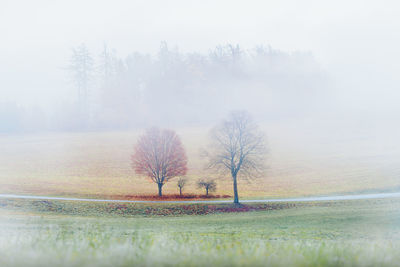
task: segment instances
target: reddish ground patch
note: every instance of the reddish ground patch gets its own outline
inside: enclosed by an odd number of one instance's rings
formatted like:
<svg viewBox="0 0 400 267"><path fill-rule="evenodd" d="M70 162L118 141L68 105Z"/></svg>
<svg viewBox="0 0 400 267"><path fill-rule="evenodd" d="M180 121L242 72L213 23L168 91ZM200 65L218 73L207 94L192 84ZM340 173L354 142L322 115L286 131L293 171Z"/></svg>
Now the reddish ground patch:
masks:
<svg viewBox="0 0 400 267"><path fill-rule="evenodd" d="M177 194L173 194L171 195L164 195L160 197L161 196L155 195L120 195L104 196L105 198L121 200L152 200L161 201L166 200L164 201L183 200L194 200L215 199L220 199L231 198L231 196L229 195L210 195L206 196L206 195L185 194L181 196L181 195ZM100 198L100 195L95 197Z"/></svg>
<svg viewBox="0 0 400 267"><path fill-rule="evenodd" d="M161 206L153 207L149 206L145 208L144 213L146 215L170 216L185 215L203 215L219 213L246 212L258 211L269 210L277 210L291 208L295 207L295 203L276 203L274 204L261 204L245 205L241 204L237 205L233 204L207 205L183 205L173 206L159 207ZM109 211L115 212L116 211L121 211L122 214L130 212L127 205L109 205Z"/></svg>
<svg viewBox="0 0 400 267"><path fill-rule="evenodd" d="M263 204L259 203L255 204L240 204L236 205L232 203L215 204L211 205L203 204L173 204L125 203L116 203L64 201L33 200L23 199L0 199L0 208L17 211L34 212L54 214L89 216L102 216L106 215L111 216L117 215L122 216L170 216L193 215L202 215L222 213L234 213L273 210L287 209L296 207L296 203L275 203Z"/></svg>

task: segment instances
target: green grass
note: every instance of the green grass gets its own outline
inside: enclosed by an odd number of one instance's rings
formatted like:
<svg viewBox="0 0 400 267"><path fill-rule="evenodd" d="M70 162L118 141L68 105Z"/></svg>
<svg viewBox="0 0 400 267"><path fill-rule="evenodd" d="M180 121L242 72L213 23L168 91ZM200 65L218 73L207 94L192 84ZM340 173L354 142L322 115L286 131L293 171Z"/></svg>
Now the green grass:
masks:
<svg viewBox="0 0 400 267"><path fill-rule="evenodd" d="M1 201L0 220L0 266L168 266L172 265L185 266L390 266L397 266L400 259L400 200L376 200L306 203L297 203L293 206L282 206L278 203L269 205L270 209L247 212L216 212L205 215L166 214L157 215L138 212L151 206L147 205L129 204L130 212L117 213L102 203L82 203L55 201L62 210L54 209L52 205L47 205L32 201ZM151 207L157 210L168 210L174 206L159 204ZM203 205L192 205L197 209L204 209ZM191 205L176 205L176 209Z"/></svg>

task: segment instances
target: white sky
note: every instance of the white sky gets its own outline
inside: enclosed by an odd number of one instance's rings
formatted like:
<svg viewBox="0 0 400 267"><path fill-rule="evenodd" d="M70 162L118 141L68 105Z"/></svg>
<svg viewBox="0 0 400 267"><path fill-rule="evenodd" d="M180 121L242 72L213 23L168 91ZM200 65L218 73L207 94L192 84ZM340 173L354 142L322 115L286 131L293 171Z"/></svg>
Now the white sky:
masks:
<svg viewBox="0 0 400 267"><path fill-rule="evenodd" d="M53 0L0 0L0 102L9 100L24 104L41 104L53 103L65 94L68 87L66 75L63 69L68 63L71 47L76 46L83 42L95 53L99 53L104 42L117 49L119 55L124 56L135 50L153 53L157 51L161 41L166 41L171 45L178 45L182 51L206 51L217 44L238 43L247 49L258 44L269 44L274 48L286 51L302 50L312 52L323 67L345 87L355 87L354 92L359 93L368 92L371 101L384 90L387 97L382 96L382 101L393 101L392 93L397 91L400 80L397 76L400 65L400 5L397 1L341 0L332 1L310 0L300 1L290 0L260 1L207 0L197 1L191 0L173 1L161 0L124 1L78 0L61 1Z"/></svg>

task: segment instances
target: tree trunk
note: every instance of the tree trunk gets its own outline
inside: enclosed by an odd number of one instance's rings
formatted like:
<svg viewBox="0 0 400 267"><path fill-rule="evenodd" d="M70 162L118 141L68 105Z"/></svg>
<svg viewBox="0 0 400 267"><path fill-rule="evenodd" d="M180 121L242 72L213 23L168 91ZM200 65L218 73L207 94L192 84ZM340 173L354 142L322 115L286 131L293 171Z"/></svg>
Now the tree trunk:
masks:
<svg viewBox="0 0 400 267"><path fill-rule="evenodd" d="M208 196L208 190L210 189L206 188L206 196Z"/></svg>
<svg viewBox="0 0 400 267"><path fill-rule="evenodd" d="M159 183L158 186L158 193L161 198L162 195L162 188L163 184L161 183Z"/></svg>
<svg viewBox="0 0 400 267"><path fill-rule="evenodd" d="M183 188L179 187L180 192L180 196L182 196L182 189Z"/></svg>
<svg viewBox="0 0 400 267"><path fill-rule="evenodd" d="M234 198L234 204L239 204L239 200L237 186L237 176L235 175L233 175L233 182Z"/></svg>

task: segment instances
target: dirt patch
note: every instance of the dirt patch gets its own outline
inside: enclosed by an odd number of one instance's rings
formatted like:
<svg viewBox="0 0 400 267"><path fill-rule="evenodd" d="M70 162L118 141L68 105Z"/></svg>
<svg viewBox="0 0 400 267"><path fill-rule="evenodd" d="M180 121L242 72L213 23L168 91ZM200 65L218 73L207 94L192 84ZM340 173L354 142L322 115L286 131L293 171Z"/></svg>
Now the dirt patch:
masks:
<svg viewBox="0 0 400 267"><path fill-rule="evenodd" d="M200 204L167 204L161 203L153 204L121 203L94 203L88 202L66 201L51 200L50 201L3 199L0 203L2 209L32 213L66 215L91 216L170 216L193 215L202 215L222 213L231 213L248 212L268 210L277 210L295 207L295 203L275 203L263 204L259 203L255 204L238 205L225 203L209 205L204 203Z"/></svg>
<svg viewBox="0 0 400 267"><path fill-rule="evenodd" d="M283 203L281 204L255 204L247 205L239 204L241 205L229 204L207 205L203 204L171 206L165 207L147 207L145 210L146 215L152 215L165 216L174 215L172 216L181 215L203 215L221 213L229 213L250 212L257 211L274 210L278 210L290 208L295 207L295 204L291 203ZM120 205L118 205L117 209L122 209L127 208Z"/></svg>
<svg viewBox="0 0 400 267"><path fill-rule="evenodd" d="M161 196L155 195L121 195L103 196L110 199L123 200L148 200L161 201L166 200L164 201L184 200L194 200L215 199L222 199L231 198L231 196L229 195L207 195L209 196L204 195L186 194L182 195L176 194L172 194L168 195L164 195L160 197ZM99 198L101 197L97 196L95 197Z"/></svg>

